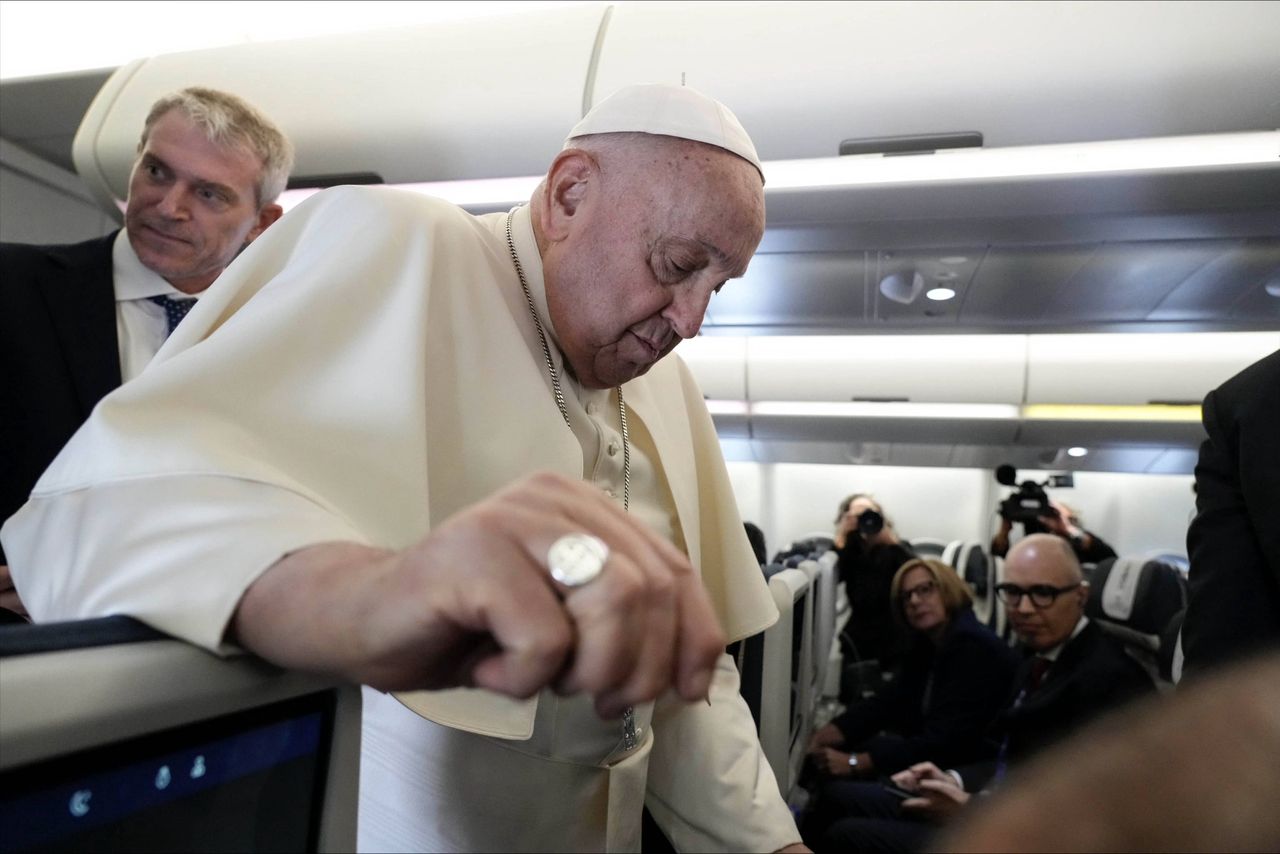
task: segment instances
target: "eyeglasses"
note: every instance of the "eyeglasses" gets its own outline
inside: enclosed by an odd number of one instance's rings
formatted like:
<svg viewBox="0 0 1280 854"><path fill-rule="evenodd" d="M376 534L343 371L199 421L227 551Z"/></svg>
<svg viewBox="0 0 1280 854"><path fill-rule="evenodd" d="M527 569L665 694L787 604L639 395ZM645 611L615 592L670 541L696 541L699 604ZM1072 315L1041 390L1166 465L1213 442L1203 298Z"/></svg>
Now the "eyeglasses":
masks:
<svg viewBox="0 0 1280 854"><path fill-rule="evenodd" d="M1001 601L1011 608L1017 608L1024 596L1029 596L1033 606L1039 609L1047 608L1053 604L1059 595L1081 587L1081 583L1077 583L1063 587L1056 587L1049 585L1033 585L1027 589L1008 583L998 585L994 588Z"/></svg>
<svg viewBox="0 0 1280 854"><path fill-rule="evenodd" d="M913 588L901 591L900 596L900 600L904 602L909 602L914 596L918 596L923 599L933 594L937 589L937 584L933 581L929 581L918 585Z"/></svg>

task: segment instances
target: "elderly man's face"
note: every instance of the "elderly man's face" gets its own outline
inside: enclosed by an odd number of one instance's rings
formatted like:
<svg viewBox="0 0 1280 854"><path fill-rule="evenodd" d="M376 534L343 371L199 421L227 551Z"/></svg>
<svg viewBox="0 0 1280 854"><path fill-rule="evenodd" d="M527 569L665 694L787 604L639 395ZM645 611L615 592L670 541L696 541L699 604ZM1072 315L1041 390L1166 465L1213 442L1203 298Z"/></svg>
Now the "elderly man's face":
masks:
<svg viewBox="0 0 1280 854"><path fill-rule="evenodd" d="M561 347L575 376L587 388L608 388L643 374L680 341L697 333L711 297L728 280L742 275L764 232L763 184L754 168L741 158L710 146L675 140L658 146L639 163L608 161L588 189L567 238L544 258L549 309Z"/></svg>
<svg viewBox="0 0 1280 854"><path fill-rule="evenodd" d="M1008 613L1014 629L1023 643L1037 652L1049 650L1067 640L1081 617L1088 594L1087 586L1082 585L1057 595L1049 606L1037 607L1029 595L1023 595L1016 606L1008 606ZM1005 582L1027 589L1042 585L1061 589L1077 584L1081 579L1075 575L1061 547L1062 541L1049 535L1039 534L1022 540L1009 552L1005 565Z"/></svg>

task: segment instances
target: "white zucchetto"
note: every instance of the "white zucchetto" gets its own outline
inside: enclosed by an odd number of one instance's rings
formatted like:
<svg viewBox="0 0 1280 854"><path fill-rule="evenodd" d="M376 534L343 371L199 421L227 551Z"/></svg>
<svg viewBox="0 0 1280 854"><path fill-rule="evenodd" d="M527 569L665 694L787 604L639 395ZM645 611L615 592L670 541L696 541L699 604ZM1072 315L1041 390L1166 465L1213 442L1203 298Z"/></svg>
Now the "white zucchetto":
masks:
<svg viewBox="0 0 1280 854"><path fill-rule="evenodd" d="M754 145L746 131L733 113L723 104L690 88L663 84L647 84L624 87L596 105L572 129L565 141L593 134L636 132L683 138L716 146L739 156L751 163L763 175L763 169Z"/></svg>

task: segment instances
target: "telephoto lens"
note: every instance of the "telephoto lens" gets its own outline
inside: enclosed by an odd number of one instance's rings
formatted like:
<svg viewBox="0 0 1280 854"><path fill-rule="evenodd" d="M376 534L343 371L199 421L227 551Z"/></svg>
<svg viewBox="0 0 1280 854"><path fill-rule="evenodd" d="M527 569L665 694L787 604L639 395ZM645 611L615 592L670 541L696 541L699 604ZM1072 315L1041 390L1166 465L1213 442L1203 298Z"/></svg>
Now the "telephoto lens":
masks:
<svg viewBox="0 0 1280 854"><path fill-rule="evenodd" d="M871 536L880 532L884 526L884 517L879 513L872 509L867 509L860 514L858 520L858 531L865 536Z"/></svg>

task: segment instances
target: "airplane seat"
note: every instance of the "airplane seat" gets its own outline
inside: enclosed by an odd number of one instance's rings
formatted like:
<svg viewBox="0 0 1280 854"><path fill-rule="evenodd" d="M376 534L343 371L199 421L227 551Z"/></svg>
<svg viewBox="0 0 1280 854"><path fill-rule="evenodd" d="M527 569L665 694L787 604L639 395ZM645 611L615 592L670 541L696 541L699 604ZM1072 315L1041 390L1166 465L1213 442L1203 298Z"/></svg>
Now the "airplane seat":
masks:
<svg viewBox="0 0 1280 854"><path fill-rule="evenodd" d="M760 635L760 673L758 696L760 743L783 795L788 796L798 775L806 744L798 743L807 720L802 703L802 680L808 666L807 655L811 645L812 617L811 583L808 575L802 570L787 568L769 578L769 588L779 612L779 619Z"/></svg>
<svg viewBox="0 0 1280 854"><path fill-rule="evenodd" d="M840 582L836 568L838 557L837 551L831 550L824 553L817 559L820 566L828 573L830 581L832 605L829 647L826 653L828 659L819 699L833 699L839 697L840 681L843 665L843 650L838 638L847 624L851 610L844 587Z"/></svg>
<svg viewBox="0 0 1280 854"><path fill-rule="evenodd" d="M810 657L810 674L813 690L809 698L811 703L816 703L825 674L828 651L824 646L833 640L830 633L834 626L835 618L834 586L831 582L830 570L826 570L816 559L811 558L802 562L798 568L805 572L809 577L812 588L813 642Z"/></svg>
<svg viewBox="0 0 1280 854"><path fill-rule="evenodd" d="M994 616L993 612L997 598L994 594L994 584L991 577L994 570L994 562L988 555L983 545L978 543L966 543L958 550L954 567L969 587L973 600L973 610L980 623L989 626Z"/></svg>
<svg viewBox="0 0 1280 854"><path fill-rule="evenodd" d="M1170 634L1170 626L1185 609L1187 602L1187 584L1181 572L1170 565L1139 556L1110 558L1099 563L1092 574L1086 612L1090 618L1098 620L1103 629L1120 639L1132 656L1145 666L1162 687L1168 687L1172 681L1161 674L1161 661L1167 659L1172 670L1172 646L1176 641L1177 629Z"/></svg>
<svg viewBox="0 0 1280 854"><path fill-rule="evenodd" d="M932 538L923 537L911 539L908 544L911 549L917 556L942 559L944 553L948 544L940 540Z"/></svg>
<svg viewBox="0 0 1280 854"><path fill-rule="evenodd" d="M1018 641L1008 617L1006 606L994 593L995 588L1006 580L1004 558L996 556L991 556L992 569L989 577L991 585L989 596L991 601L991 616L987 624L995 634L1011 646L1015 646Z"/></svg>
<svg viewBox="0 0 1280 854"><path fill-rule="evenodd" d="M126 616L58 623L11 625L0 628L0 851L273 850L348 851L355 847L360 733L361 689L323 677L279 670L249 655L225 659L163 634Z"/></svg>
<svg viewBox="0 0 1280 854"><path fill-rule="evenodd" d="M813 557L817 557L834 549L834 542L830 535L819 532L808 534L791 542L774 556L772 563L786 563L794 558L798 559L795 564L787 564L794 567L798 565L798 561Z"/></svg>
<svg viewBox="0 0 1280 854"><path fill-rule="evenodd" d="M1175 661L1178 655L1179 635L1186 613L1185 608L1176 613L1170 620L1167 626L1160 634L1160 644L1157 656L1158 673L1162 682L1171 685L1177 682L1181 664Z"/></svg>
<svg viewBox="0 0 1280 854"><path fill-rule="evenodd" d="M766 580L780 572L788 568L785 564L776 561L766 565L762 569Z"/></svg>
<svg viewBox="0 0 1280 854"><path fill-rule="evenodd" d="M960 540L955 540L946 545L940 558L940 560L955 569L959 569L958 560L960 552L966 543Z"/></svg>
<svg viewBox="0 0 1280 854"><path fill-rule="evenodd" d="M1184 553L1155 550L1146 554L1146 559L1156 561L1171 566L1184 574L1189 573L1189 557Z"/></svg>

